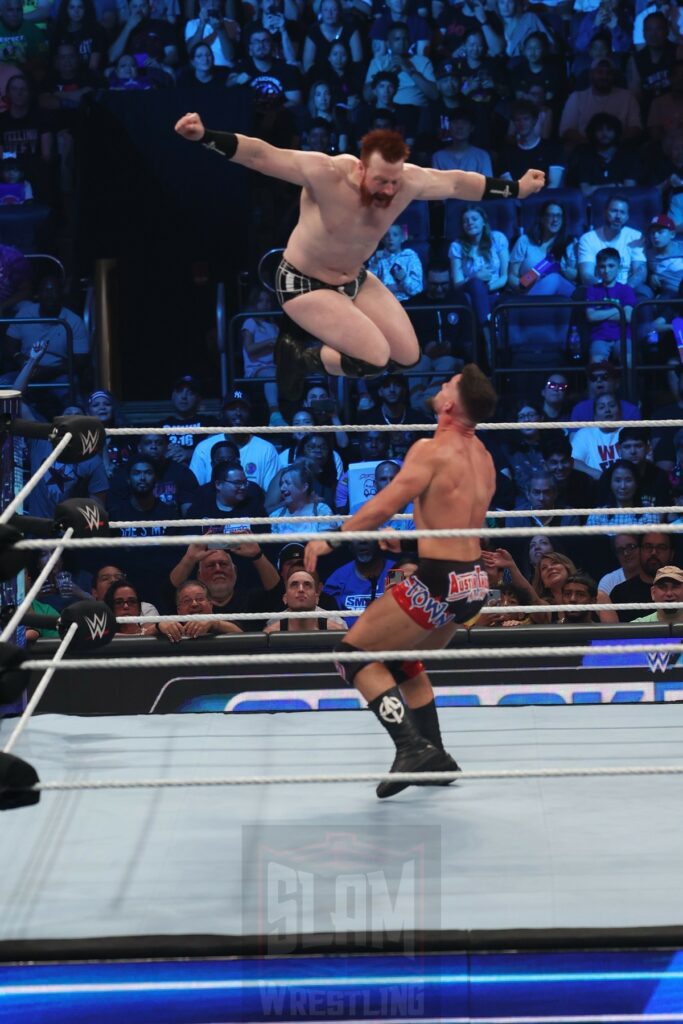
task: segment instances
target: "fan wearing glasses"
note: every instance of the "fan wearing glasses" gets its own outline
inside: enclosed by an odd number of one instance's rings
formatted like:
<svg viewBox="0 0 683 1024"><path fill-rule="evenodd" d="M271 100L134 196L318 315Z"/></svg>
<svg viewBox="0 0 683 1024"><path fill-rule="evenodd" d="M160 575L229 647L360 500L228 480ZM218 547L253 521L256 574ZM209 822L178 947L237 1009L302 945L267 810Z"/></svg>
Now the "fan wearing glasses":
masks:
<svg viewBox="0 0 683 1024"><path fill-rule="evenodd" d="M619 567L602 576L598 584L598 589L609 597L616 586L632 578L638 574L640 569L640 549L638 536L625 533L620 533L611 538L613 551Z"/></svg>
<svg viewBox="0 0 683 1024"><path fill-rule="evenodd" d="M654 532L641 535L640 539L638 572L613 588L610 596L613 603L645 603L652 601L651 590L657 571L664 566L676 565L676 559L673 548L673 540L672 535ZM630 622L640 615L638 611L618 611L620 622Z"/></svg>
<svg viewBox="0 0 683 1024"><path fill-rule="evenodd" d="M572 408L570 417L571 421L590 420L596 418L594 412L594 404L597 398L604 394L608 394L616 396L619 388L619 369L607 361L590 363L587 368L587 398L580 401ZM625 399L618 399L620 406L619 419L641 420L641 414L638 407Z"/></svg>
<svg viewBox="0 0 683 1024"><path fill-rule="evenodd" d="M548 377L541 391L543 402L541 410L543 421L560 421L567 418L569 411L567 407L567 402L569 390L569 381L563 373L552 373Z"/></svg>

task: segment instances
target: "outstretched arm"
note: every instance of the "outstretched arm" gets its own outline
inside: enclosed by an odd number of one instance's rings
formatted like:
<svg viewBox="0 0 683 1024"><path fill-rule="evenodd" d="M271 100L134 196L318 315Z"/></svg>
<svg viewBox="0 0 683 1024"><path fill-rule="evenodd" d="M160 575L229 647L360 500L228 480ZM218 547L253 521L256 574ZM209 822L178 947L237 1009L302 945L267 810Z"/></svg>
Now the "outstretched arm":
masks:
<svg viewBox="0 0 683 1024"><path fill-rule="evenodd" d="M214 132L205 128L198 114L189 112L175 124L175 131L189 141L200 142L236 163L264 174L302 186L308 184L310 173L328 163L332 173L332 164L329 157L319 153L279 149L259 139L243 135L226 132Z"/></svg>
<svg viewBox="0 0 683 1024"><path fill-rule="evenodd" d="M360 530L374 530L392 517L425 491L429 485L434 472L432 455L433 447L431 440L426 439L416 442L409 451L402 468L390 484L364 504L342 525L341 532ZM325 540L309 542L306 546L304 557L304 563L308 571L315 569L318 557L328 553L332 548Z"/></svg>
<svg viewBox="0 0 683 1024"><path fill-rule="evenodd" d="M479 201L483 199L495 199L524 198L541 190L545 183L545 174L541 171L529 169L519 181L512 181L487 177L477 172L456 171L441 171L428 168L411 167L411 173L415 171L416 199L441 200L454 198L471 201Z"/></svg>

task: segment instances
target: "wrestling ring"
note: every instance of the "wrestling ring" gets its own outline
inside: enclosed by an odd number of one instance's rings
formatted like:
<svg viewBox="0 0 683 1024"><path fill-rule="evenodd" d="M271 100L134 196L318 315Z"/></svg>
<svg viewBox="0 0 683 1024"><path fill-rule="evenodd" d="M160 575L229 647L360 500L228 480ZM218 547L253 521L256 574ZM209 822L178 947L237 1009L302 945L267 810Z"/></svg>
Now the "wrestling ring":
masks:
<svg viewBox="0 0 683 1024"><path fill-rule="evenodd" d="M66 607L59 620L60 640L31 655L6 646L30 617L29 606L64 550L206 543L195 530L207 520L179 520L180 536L112 537L108 532L136 525L112 521L88 498L63 503L53 522L21 521L21 505L44 471L61 456L76 459L105 440L88 421L39 426L55 447L49 459L0 513L0 574L6 581L31 564L36 551L49 555L0 633L0 702L15 706L0 722L0 953L0 1021L177 1022L340 1020L495 1022L683 1021L683 901L678 880L683 841L678 776L683 773L683 683L665 678L676 666L683 629L648 625L626 637L624 627L595 626L595 636L555 630L476 631L425 659L435 683L445 744L463 766L450 787L411 787L388 804L376 800L373 784L386 778L392 747L354 693L335 684L332 661L424 658L424 650L337 655L325 641L295 651L290 636L231 636L183 642L179 654L154 637L111 641L116 623L107 606L91 600ZM633 703L623 698L475 703L462 678L506 671L508 696L533 676L539 692L576 667L596 681L608 661L621 680L634 665L653 665L668 695ZM127 677L135 679L129 714L88 703L90 691L126 691ZM505 535L605 533L605 527L505 527ZM325 538L327 533L258 534L262 546ZM74 703L65 714L50 704L68 679ZM677 524L627 526L625 533L680 532ZM501 535L491 528L475 531L410 531L412 535ZM6 444L30 429L15 417L5 424ZM386 530L343 534L343 540L390 536ZM174 621L188 616L136 616L126 622ZM482 429L531 429L526 424L482 424ZM228 550L244 538L224 533L219 542ZM574 688L585 696L600 686L585 680Z"/></svg>

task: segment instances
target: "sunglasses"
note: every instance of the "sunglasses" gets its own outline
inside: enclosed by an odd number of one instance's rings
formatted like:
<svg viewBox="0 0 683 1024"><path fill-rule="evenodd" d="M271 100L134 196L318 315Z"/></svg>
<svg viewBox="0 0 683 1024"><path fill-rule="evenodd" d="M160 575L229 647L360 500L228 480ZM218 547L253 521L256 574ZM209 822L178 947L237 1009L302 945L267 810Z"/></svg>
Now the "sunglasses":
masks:
<svg viewBox="0 0 683 1024"><path fill-rule="evenodd" d="M551 390L556 391L561 391L563 392L567 390L569 385L567 383L563 383L552 381L546 381L545 387Z"/></svg>

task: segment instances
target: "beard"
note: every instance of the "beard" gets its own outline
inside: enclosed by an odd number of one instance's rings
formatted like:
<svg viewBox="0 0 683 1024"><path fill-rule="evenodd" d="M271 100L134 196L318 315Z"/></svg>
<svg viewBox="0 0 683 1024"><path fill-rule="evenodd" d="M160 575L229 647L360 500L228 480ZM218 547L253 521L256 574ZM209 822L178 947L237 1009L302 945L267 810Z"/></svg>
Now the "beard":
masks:
<svg viewBox="0 0 683 1024"><path fill-rule="evenodd" d="M363 207L369 207L376 204L382 208L387 208L393 200L393 195L389 195L378 192L372 193L367 187L363 181L360 185L360 193L361 203Z"/></svg>

